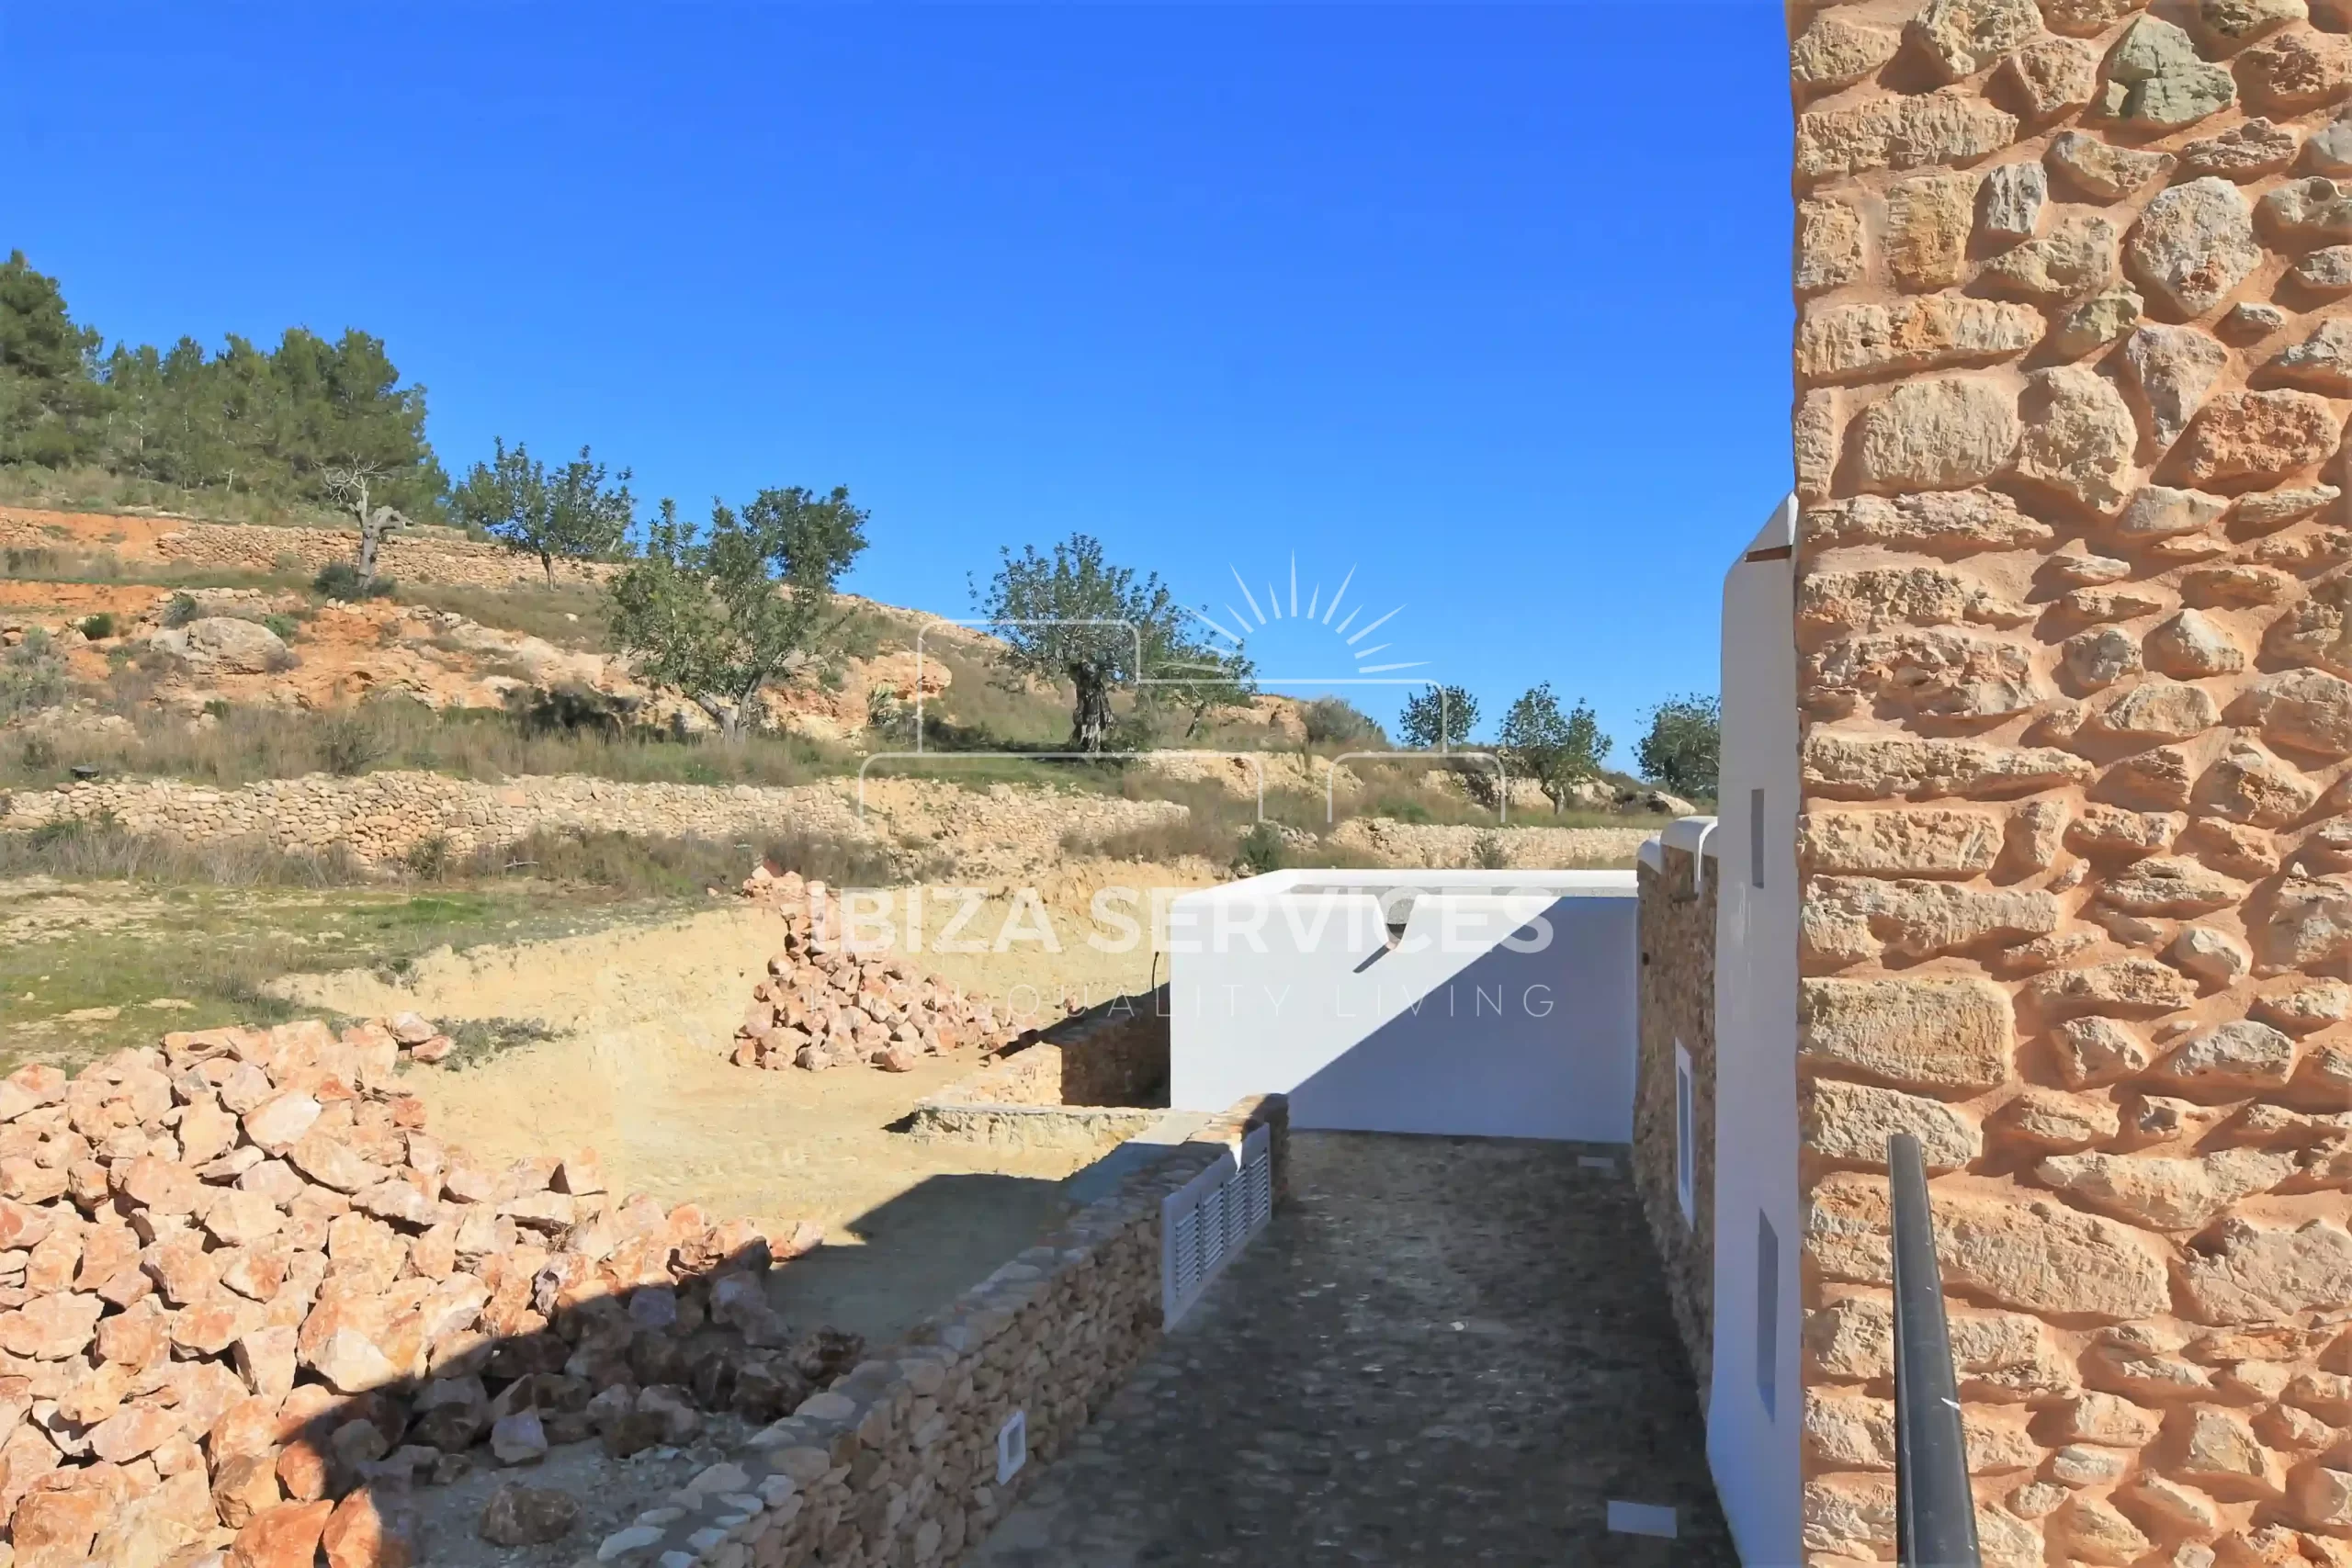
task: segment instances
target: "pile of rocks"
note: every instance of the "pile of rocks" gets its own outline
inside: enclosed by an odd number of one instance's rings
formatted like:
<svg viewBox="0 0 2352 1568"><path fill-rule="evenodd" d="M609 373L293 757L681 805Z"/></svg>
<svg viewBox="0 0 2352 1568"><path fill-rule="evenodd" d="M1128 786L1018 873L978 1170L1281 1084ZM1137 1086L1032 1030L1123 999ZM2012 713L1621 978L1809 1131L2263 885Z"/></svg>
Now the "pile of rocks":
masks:
<svg viewBox="0 0 2352 1568"><path fill-rule="evenodd" d="M896 958L853 952L836 932L826 884L789 872L778 876L762 863L741 886L743 897L776 910L786 922L785 947L767 962L768 977L755 985L732 1057L738 1065L779 1069L789 1066L812 1070L861 1062L892 1073L912 1070L920 1057L973 1046L1000 1046L1021 1032L1001 1021L993 1008Z"/></svg>
<svg viewBox="0 0 2352 1568"><path fill-rule="evenodd" d="M844 1334L792 1334L767 1302L765 1269L821 1242L816 1225L712 1221L698 1209L611 1194L593 1154L488 1168L425 1134L424 1106L394 1077L402 1041L381 1021L335 1032L311 1022L167 1034L159 1048L120 1051L70 1079L53 1066L28 1066L0 1081L0 1502L16 1568L92 1562L164 1567L209 1562L309 1567L322 1544L334 1568L400 1568L416 1558L402 1495L482 1464L527 1465L556 1445L597 1438L615 1457L685 1439L712 1411L773 1421L848 1371L863 1347Z"/></svg>

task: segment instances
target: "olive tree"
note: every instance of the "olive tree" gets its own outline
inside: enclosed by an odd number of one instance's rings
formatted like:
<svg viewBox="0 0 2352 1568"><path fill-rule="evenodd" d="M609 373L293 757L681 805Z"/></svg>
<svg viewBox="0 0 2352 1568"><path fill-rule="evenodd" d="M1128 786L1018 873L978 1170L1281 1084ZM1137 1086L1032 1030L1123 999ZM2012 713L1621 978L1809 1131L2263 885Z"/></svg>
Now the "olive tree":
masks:
<svg viewBox="0 0 2352 1568"><path fill-rule="evenodd" d="M707 528L681 521L673 502L664 499L650 529L646 551L610 584L613 635L623 649L638 655L643 678L678 690L712 717L728 741L739 740L753 723L758 694L776 675L808 663L842 625L831 612L836 585L865 547L867 513L852 504L843 487L824 496L797 487L763 490L739 512L715 501Z"/></svg>
<svg viewBox="0 0 2352 1568"><path fill-rule="evenodd" d="M1600 729L1594 711L1581 701L1565 714L1548 682L1531 689L1513 703L1504 717L1498 734L1502 757L1513 773L1534 778L1555 812L1565 808L1579 783L1600 776L1601 761L1613 744Z"/></svg>
<svg viewBox="0 0 2352 1568"><path fill-rule="evenodd" d="M458 520L481 529L515 549L537 556L548 586L553 587L552 560L559 556L576 560L610 557L625 550L636 502L628 486L633 473L626 468L608 485L606 466L594 461L584 444L576 458L550 471L519 442L511 450L496 437L492 460L476 464L450 499Z"/></svg>

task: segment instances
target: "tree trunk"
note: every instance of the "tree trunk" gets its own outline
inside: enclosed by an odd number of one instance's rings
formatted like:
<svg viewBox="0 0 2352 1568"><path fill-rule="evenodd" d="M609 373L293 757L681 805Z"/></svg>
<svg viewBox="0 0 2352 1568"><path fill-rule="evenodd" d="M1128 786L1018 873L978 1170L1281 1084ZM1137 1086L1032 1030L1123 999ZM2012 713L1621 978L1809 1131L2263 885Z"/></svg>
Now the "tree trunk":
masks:
<svg viewBox="0 0 2352 1568"><path fill-rule="evenodd" d="M1087 662L1072 662L1068 668L1076 691L1070 748L1091 754L1102 750L1113 723L1109 685L1100 667Z"/></svg>
<svg viewBox="0 0 2352 1568"><path fill-rule="evenodd" d="M552 558L550 553L543 549L539 553L548 589L553 588L552 570Z"/></svg>
<svg viewBox="0 0 2352 1568"><path fill-rule="evenodd" d="M362 587L373 581L380 536L371 525L368 485L363 477L356 480L354 507L360 533L357 569Z"/></svg>

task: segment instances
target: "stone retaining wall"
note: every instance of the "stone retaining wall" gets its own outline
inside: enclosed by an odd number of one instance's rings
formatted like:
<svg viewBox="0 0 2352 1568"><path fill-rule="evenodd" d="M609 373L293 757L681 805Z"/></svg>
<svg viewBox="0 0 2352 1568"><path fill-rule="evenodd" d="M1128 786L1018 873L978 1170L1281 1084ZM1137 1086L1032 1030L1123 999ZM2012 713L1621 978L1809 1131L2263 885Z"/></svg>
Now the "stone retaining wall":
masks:
<svg viewBox="0 0 2352 1568"><path fill-rule="evenodd" d="M246 572L298 572L307 577L333 561L355 559L358 543L356 529L213 523L194 520L132 518L118 520L11 508L0 510L0 548L73 550L106 547L107 541L92 525L117 520L134 526L116 547L129 558L151 555L183 569ZM537 558L443 528L396 532L387 537L379 553L379 572L394 580L493 589L545 585L547 579ZM603 582L619 569L605 563L557 560L553 570L558 585Z"/></svg>
<svg viewBox="0 0 2352 1568"><path fill-rule="evenodd" d="M859 1366L845 1379L759 1436L748 1450L678 1495L697 1505L680 1517L608 1540L601 1554L606 1562L711 1564L711 1568L881 1568L882 1564L945 1568L962 1560L1125 1381L1161 1336L1161 1201L1260 1123L1272 1129L1278 1196L1287 1190L1286 1102L1272 1096L1244 1102L1160 1162L1129 1179L1119 1192L1077 1212L1067 1224L916 1329L900 1348ZM1002 1485L998 1481L998 1433L1015 1410L1024 1413L1029 1463Z"/></svg>
<svg viewBox="0 0 2352 1568"><path fill-rule="evenodd" d="M1639 1037L1632 1167L1641 1202L1667 1280L1675 1322L1691 1365L1702 1411L1707 1404L1712 1380L1715 1089L1714 958L1719 864L1712 854L1696 856L1683 848L1661 850L1662 871L1645 862L1636 868L1639 889ZM1692 1081L1692 1208L1686 1219L1678 1190L1677 1045L1690 1057Z"/></svg>
<svg viewBox="0 0 2352 1568"><path fill-rule="evenodd" d="M1929 1167L1987 1563L2352 1562L2352 541L2340 495L2352 391L2352 40L2335 0L1867 0L1789 6L1796 118L1796 552L1804 892L1799 1034L1806 1361L1804 1546L1817 1562L1893 1555L1885 1138L1917 1133Z"/></svg>
<svg viewBox="0 0 2352 1568"><path fill-rule="evenodd" d="M126 830L199 841L257 841L279 852L317 854L340 850L368 864L395 864L418 848L438 840L452 855L511 844L540 830L604 830L653 837L730 838L787 831L861 835L851 786L839 781L787 787L721 786L618 782L578 776L523 777L494 785L413 771L385 771L356 777L314 774L221 790L166 780L93 781L57 790L0 794L0 831L32 829L60 820L113 820ZM1057 795L1028 803L989 800L1000 850L1027 852L1023 865L1050 863L1071 823L1100 822L1112 830L1183 816L1182 805ZM948 785L931 787L951 808L977 807Z"/></svg>
<svg viewBox="0 0 2352 1568"><path fill-rule="evenodd" d="M1146 1132L1164 1117L1170 1066L1170 1029L1163 987L1147 995L1116 997L1043 1032L1042 1035L917 1104L909 1129L918 1136L1018 1146L1105 1148Z"/></svg>

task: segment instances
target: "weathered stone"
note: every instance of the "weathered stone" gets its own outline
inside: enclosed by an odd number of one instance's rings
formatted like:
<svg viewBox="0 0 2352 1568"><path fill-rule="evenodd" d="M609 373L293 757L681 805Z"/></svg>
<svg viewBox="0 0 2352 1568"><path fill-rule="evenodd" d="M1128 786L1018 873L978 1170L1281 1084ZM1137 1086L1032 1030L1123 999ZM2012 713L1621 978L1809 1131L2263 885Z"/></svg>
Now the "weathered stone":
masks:
<svg viewBox="0 0 2352 1568"><path fill-rule="evenodd" d="M2243 344L2254 344L2284 329L2288 319L2285 311L2275 306L2255 301L2241 300L2232 306L2216 325L2216 332L2228 342Z"/></svg>
<svg viewBox="0 0 2352 1568"><path fill-rule="evenodd" d="M2343 396L2352 392L2352 321L2335 317L2322 322L2307 338L2282 350L2265 368L2272 378L2327 394ZM2338 248L2340 253L2352 256L2352 248Z"/></svg>
<svg viewBox="0 0 2352 1568"><path fill-rule="evenodd" d="M2266 194L2258 205L2259 217L2275 231L2282 243L2293 246L2322 245L2352 241L2352 191L2331 178L2313 176L2290 182ZM2313 138L2312 148L2318 150L2323 138Z"/></svg>
<svg viewBox="0 0 2352 1568"><path fill-rule="evenodd" d="M2236 672L2245 667L2245 656L2218 624L2194 609L2183 609L2156 626L2144 640L2145 658L2151 668L2176 678L2193 679Z"/></svg>
<svg viewBox="0 0 2352 1568"><path fill-rule="evenodd" d="M2119 1131L2119 1117L2114 1104L2105 1100L2029 1085L1994 1114L1993 1122L2002 1132L2043 1149L2069 1152L2114 1138Z"/></svg>
<svg viewBox="0 0 2352 1568"><path fill-rule="evenodd" d="M1932 0L1908 26L1905 36L1935 67L1944 83L1955 82L1996 64L2012 51L2041 34L2041 17L2032 0Z"/></svg>
<svg viewBox="0 0 2352 1568"><path fill-rule="evenodd" d="M317 1501L283 1503L255 1515L237 1536L228 1553L226 1568L311 1568L322 1535L335 1505L322 1498Z"/></svg>
<svg viewBox="0 0 2352 1568"><path fill-rule="evenodd" d="M2205 531L2226 513L2231 503L2224 498L2165 486L2149 485L2139 490L2118 520L2117 534L2126 544L2140 545L2177 535Z"/></svg>
<svg viewBox="0 0 2352 1568"><path fill-rule="evenodd" d="M2192 1230L2204 1224L2241 1198L2270 1190L2296 1169L2293 1156L2249 1149L2233 1149L2192 1158L2091 1153L2054 1156L2041 1162L2034 1174L2045 1184L2133 1224L2161 1230Z"/></svg>
<svg viewBox="0 0 2352 1568"><path fill-rule="evenodd" d="M2185 857L2160 856L2139 861L2108 876L2098 890L2099 903L2135 915L2185 915L2200 913L2241 902L2246 891L2243 885Z"/></svg>
<svg viewBox="0 0 2352 1568"><path fill-rule="evenodd" d="M30 1299L14 1311L0 1314L0 1348L11 1355L43 1361L62 1360L86 1348L95 1337L97 1320L106 1303L95 1294L61 1292Z"/></svg>
<svg viewBox="0 0 2352 1568"><path fill-rule="evenodd" d="M1800 395L1792 417L1792 454L1796 494L1803 504L1818 505L1827 501L1833 488L1841 429L1838 412L1839 394L1835 389L1815 389Z"/></svg>
<svg viewBox="0 0 2352 1568"><path fill-rule="evenodd" d="M2104 201L2126 198L2151 183L2162 180L2176 166L2173 154L2144 152L2112 145L2096 135L2071 130L2053 137L2045 157L2077 188ZM2115 231L2112 225L2104 225L2109 243L2109 254Z"/></svg>
<svg viewBox="0 0 2352 1568"><path fill-rule="evenodd" d="M2206 31L2225 45L2241 45L2290 23L2308 19L2307 0L2199 0L2199 19Z"/></svg>
<svg viewBox="0 0 2352 1568"><path fill-rule="evenodd" d="M2265 639L2265 650L2282 664L2315 665L2339 675L2352 675L2352 576L2335 572L2312 584L2305 598L2273 623Z"/></svg>
<svg viewBox="0 0 2352 1568"><path fill-rule="evenodd" d="M2249 689L2248 705L2253 718L2269 743L2335 758L2352 754L2352 682L2323 671L2303 668L2259 677Z"/></svg>
<svg viewBox="0 0 2352 1568"><path fill-rule="evenodd" d="M2149 417L2149 434L2159 447L2168 447L2185 430L2208 389L2228 362L2228 352L2215 340L2191 327L2151 325L2140 327L2124 344L2122 361L2127 375Z"/></svg>
<svg viewBox="0 0 2352 1568"><path fill-rule="evenodd" d="M2180 166L2193 177L2213 175L2238 181L2252 179L2281 170L2292 161L2299 144L2293 130L2255 117L2213 137L2190 142L2180 151Z"/></svg>
<svg viewBox="0 0 2352 1568"><path fill-rule="evenodd" d="M2192 926L2182 928L2166 952L2167 960L2196 979L2216 986L2227 986L2249 972L2252 964L2251 955L2243 943L2225 931L2207 927Z"/></svg>
<svg viewBox="0 0 2352 1568"><path fill-rule="evenodd" d="M1982 277L1987 288L2008 297L2047 301L2074 297L2109 283L2114 276L2119 232L2115 224L2101 215L2070 211L2054 223L2048 235L2029 241L1994 258L1983 267Z"/></svg>
<svg viewBox="0 0 2352 1568"><path fill-rule="evenodd" d="M2089 104L2098 94L2099 53L2092 45L2066 39L2048 39L2018 51L2005 62L1996 78L2013 99L2024 105L2029 120L2038 124Z"/></svg>
<svg viewBox="0 0 2352 1568"><path fill-rule="evenodd" d="M2107 60L2107 85L2098 103L2100 112L2111 118L2165 129L2177 129L2217 113L2235 100L2235 82L2227 69L2200 59L2189 36L2178 27L2144 15L2132 24Z"/></svg>
<svg viewBox="0 0 2352 1568"><path fill-rule="evenodd" d="M1831 10L1817 14L1805 30L1790 46L1790 70L1792 82L1800 87L1826 90L1851 84L1877 71L1894 56L1901 47L1901 35L1891 29L1868 27L1847 20Z"/></svg>
<svg viewBox="0 0 2352 1568"><path fill-rule="evenodd" d="M2278 1460L2262 1446L2243 1414L2216 1405L2198 1405L2190 1408L2180 1457L2173 1471L2184 1479L2223 1483L2234 1488L2251 1483L2275 1494L2284 1484Z"/></svg>
<svg viewBox="0 0 2352 1568"><path fill-rule="evenodd" d="M2220 723L2220 711L2211 695L2200 687L2176 682L2152 679L2142 682L2110 703L2098 716L2098 728L2112 735L2145 740L2181 740L2201 733Z"/></svg>
<svg viewBox="0 0 2352 1568"><path fill-rule="evenodd" d="M322 1109L319 1101L306 1093L288 1092L274 1097L243 1114L243 1124L247 1137L274 1157L283 1156L300 1140L318 1118Z"/></svg>
<svg viewBox="0 0 2352 1568"><path fill-rule="evenodd" d="M1859 213L1848 203L1833 199L1805 200L1799 204L1793 265L1794 287L1800 294L1808 295L1855 283L1865 275L1863 230Z"/></svg>
<svg viewBox="0 0 2352 1568"><path fill-rule="evenodd" d="M2116 1319L2154 1315L2169 1309L2169 1292L2165 1264L2144 1237L2128 1227L2043 1201L2024 1203L1957 1193L1934 1204L1939 1254L1948 1286L1956 1285L2027 1312Z"/></svg>
<svg viewBox="0 0 2352 1568"><path fill-rule="evenodd" d="M1961 377L1906 382L1864 410L1849 435L1856 477L1863 489L1883 493L1966 489L2007 468L2021 434L2012 394L1990 379Z"/></svg>
<svg viewBox="0 0 2352 1568"><path fill-rule="evenodd" d="M2000 819L1990 812L1941 807L1870 811L1815 810L1799 818L1800 859L1809 872L1845 874L1968 877L1991 869L2003 841Z"/></svg>
<svg viewBox="0 0 2352 1568"><path fill-rule="evenodd" d="M1944 627L1897 630L1838 639L1808 658L1807 704L1821 712L1848 713L1863 702L1876 700L1917 715L1958 718L1989 718L2033 708L2046 694L2027 646L2021 642Z"/></svg>
<svg viewBox="0 0 2352 1568"><path fill-rule="evenodd" d="M2286 1032L2301 1035L2352 1017L2352 986L2339 980L2296 980L2285 989L2260 996L2253 1004L2255 1013Z"/></svg>
<svg viewBox="0 0 2352 1568"><path fill-rule="evenodd" d="M2047 892L2015 889L1979 889L1928 881L1891 881L1869 877L1814 877L1802 910L1801 942L1806 956L1826 962L1849 963L1876 959L1885 953L1917 960L1992 941L2006 944L2054 931L2060 919L2056 900Z"/></svg>
<svg viewBox="0 0 2352 1568"><path fill-rule="evenodd" d="M2315 294L2332 299L2352 291L2352 245L2332 245L2314 250L2298 258L2290 267L2288 276L2295 284Z"/></svg>
<svg viewBox="0 0 2352 1568"><path fill-rule="evenodd" d="M2208 176L2162 190L2148 203L2126 242L2123 257L2133 278L2183 317L2195 317L2211 310L2260 263L2264 252L2255 237L2250 209L2244 196L2227 180Z"/></svg>
<svg viewBox="0 0 2352 1568"><path fill-rule="evenodd" d="M2079 691L2100 691L2129 675L2141 673L2141 645L2120 626L2099 626L2086 632L2075 632L2057 649L2065 671Z"/></svg>
<svg viewBox="0 0 2352 1568"><path fill-rule="evenodd" d="M1802 626L1823 630L1862 631L1898 626L1937 626L1965 622L1999 626L2016 626L2030 618L2030 612L1995 594L1963 570L1939 566L1922 565L1808 572L1798 584L1796 613Z"/></svg>
<svg viewBox="0 0 2352 1568"><path fill-rule="evenodd" d="M1808 511L1804 516L1804 535L1810 547L1874 544L1954 554L1987 549L2006 549L2046 543L2053 530L2020 511L2008 497L1985 490L1966 490L1883 497L1871 495L1834 502Z"/></svg>
<svg viewBox="0 0 2352 1568"><path fill-rule="evenodd" d="M2256 1089L2282 1087L2292 1076L2298 1051L2293 1039L2273 1027L2250 1020L2234 1020L2190 1036L2164 1065L2165 1073L2177 1081L2224 1088Z"/></svg>
<svg viewBox="0 0 2352 1568"><path fill-rule="evenodd" d="M336 1507L322 1533L322 1543L330 1568L409 1568L419 1561L419 1535L413 1509L406 1504L403 1487L362 1486L346 1495Z"/></svg>
<svg viewBox="0 0 2352 1568"><path fill-rule="evenodd" d="M2312 110L2352 92L2352 49L2341 39L2301 28L2281 33L2240 55L2238 70L2250 102L2268 112L2290 116Z"/></svg>
<svg viewBox="0 0 2352 1568"><path fill-rule="evenodd" d="M564 1493L550 1489L532 1488L511 1483L500 1486L488 1501L477 1529L481 1538L498 1545L512 1547L540 1545L562 1539L577 1525L581 1512L578 1502Z"/></svg>
<svg viewBox="0 0 2352 1568"><path fill-rule="evenodd" d="M1809 788L1834 797L1860 798L1962 796L1990 797L2019 794L2086 780L2093 769L2072 753L2049 748L2007 748L1964 740L1926 739L1908 737L1847 736L1818 726L1807 733L1804 747L1804 779Z"/></svg>
<svg viewBox="0 0 2352 1568"><path fill-rule="evenodd" d="M1966 249L1972 231L1977 176L1966 174L1939 174L1916 176L1894 183L1885 194L1883 254L1887 270L1899 287L1915 291L1933 290L1961 283L1967 276Z"/></svg>
<svg viewBox="0 0 2352 1568"><path fill-rule="evenodd" d="M493 1425L490 1439L492 1450L501 1464L512 1466L537 1462L547 1455L549 1444L537 1410L524 1410L499 1418Z"/></svg>
<svg viewBox="0 0 2352 1568"><path fill-rule="evenodd" d="M2118 1014L2126 1017L2147 1017L2172 1011L2194 1002L2195 988L2180 975L2153 959L2132 956L2080 968L2055 970L2034 978L2027 989L2038 1005L2053 1015L2067 1016L2081 1013Z"/></svg>
<svg viewBox="0 0 2352 1568"><path fill-rule="evenodd" d="M2276 1320L2315 1308L2339 1308L2352 1300L2352 1235L2338 1225L2314 1219L2293 1230L2257 1225L2241 1218L2223 1219L2211 1251L2192 1251L2184 1263L2184 1284L2191 1311L2199 1321L2211 1324L2256 1323Z"/></svg>
<svg viewBox="0 0 2352 1568"><path fill-rule="evenodd" d="M2141 9L2148 0L2041 0L2045 23L2054 31L2078 38L2093 38L2104 33L2112 24Z"/></svg>
<svg viewBox="0 0 2352 1568"><path fill-rule="evenodd" d="M2060 604L2067 617L2083 622L2097 623L2132 619L2167 608L2169 602L2160 590L2140 584L2120 584L2112 586L2078 589L2064 595Z"/></svg>
<svg viewBox="0 0 2352 1568"><path fill-rule="evenodd" d="M2206 606L2238 606L2276 604L2295 588L2295 580L2273 568L2230 563L2187 571L2180 580L2184 597L2192 604Z"/></svg>
<svg viewBox="0 0 2352 1568"><path fill-rule="evenodd" d="M2176 456L2181 459L2181 471L2193 484L2240 479L2276 480L2317 461L2335 449L2341 433L2332 408L2324 399L2302 391L2281 390L2226 391L2211 397L2197 416Z"/></svg>
<svg viewBox="0 0 2352 1568"><path fill-rule="evenodd" d="M1896 1540L1896 1496L1892 1477L1831 1473L1807 1479L1803 1493L1801 1539L1807 1552L1860 1560L1892 1559Z"/></svg>
<svg viewBox="0 0 2352 1568"><path fill-rule="evenodd" d="M2301 816L2317 800L2318 786L2249 740L2233 740L2199 783L2199 801L2204 809L2233 822L2260 827L2282 827Z"/></svg>
<svg viewBox="0 0 2352 1568"><path fill-rule="evenodd" d="M2249 919L2249 935L2262 962L2272 968L2307 968L2340 953L2352 942L2352 886L2337 876L2316 877L2290 874L2279 884L2265 907Z"/></svg>
<svg viewBox="0 0 2352 1568"><path fill-rule="evenodd" d="M1800 983L1799 1054L1815 1061L1836 1063L1894 1083L1939 1090L1987 1089L2007 1077L2012 1045L2011 1012L2007 992L1987 980L1962 978L1937 980L1867 979L1809 979Z"/></svg>
<svg viewBox="0 0 2352 1568"><path fill-rule="evenodd" d="M2113 513L2131 494L2139 430L2128 405L2112 383L2085 367L2064 366L2032 372L2019 405L2023 430L2014 470L2021 478L2037 482L2099 513Z"/></svg>
<svg viewBox="0 0 2352 1568"><path fill-rule="evenodd" d="M2072 1384L2069 1371L2043 1325L2028 1315L1951 1305L1947 1307L1949 1337L1963 1399L2005 1401L2042 1397L2066 1393ZM1894 1329L1891 1303L1883 1297L1849 1295L1808 1314L1803 1338L1812 1364L1822 1377L1851 1382L1883 1382L1893 1377Z"/></svg>
<svg viewBox="0 0 2352 1568"><path fill-rule="evenodd" d="M2017 132L2017 118L1988 106L1975 93L1963 89L1926 95L1882 97L1853 107L1804 112L1798 118L1795 169L1798 178L1808 181L1875 168L1903 169L1972 162L2011 143Z"/></svg>
<svg viewBox="0 0 2352 1568"><path fill-rule="evenodd" d="M2081 1494L2069 1501L2052 1521L2066 1541L2070 1557L2083 1562L2122 1568L2150 1551L2154 1543L2119 1509L2100 1496ZM2112 1481L2114 1475L2098 1478Z"/></svg>
<svg viewBox="0 0 2352 1568"><path fill-rule="evenodd" d="M1989 238L2003 240L2027 240L2035 235L2048 195L2047 176L2041 163L2005 164L1984 173L1979 196L1978 231Z"/></svg>
<svg viewBox="0 0 2352 1568"><path fill-rule="evenodd" d="M2021 305L1954 295L1934 295L1922 298L1845 304L1815 303L1806 310L1797 332L1795 363L1799 379L1811 383L1832 383L1875 378L1888 374L1987 363L2018 355L2040 342L2047 326L2040 312Z"/></svg>

